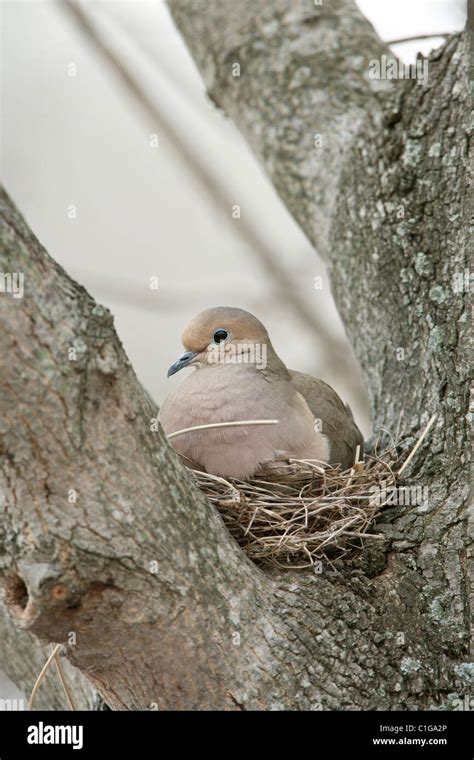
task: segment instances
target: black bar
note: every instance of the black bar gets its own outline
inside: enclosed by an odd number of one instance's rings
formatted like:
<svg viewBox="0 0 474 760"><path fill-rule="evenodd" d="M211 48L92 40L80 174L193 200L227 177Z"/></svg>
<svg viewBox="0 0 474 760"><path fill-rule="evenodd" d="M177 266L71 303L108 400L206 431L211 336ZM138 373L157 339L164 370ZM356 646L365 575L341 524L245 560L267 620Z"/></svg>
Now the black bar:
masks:
<svg viewBox="0 0 474 760"><path fill-rule="evenodd" d="M94 758L129 757L133 760L144 757L158 758L188 751L193 759L198 753L215 754L224 757L229 753L265 752L267 760L270 752L286 750L292 756L303 753L313 759L359 755L374 758L449 758L453 760L472 760L472 713L463 709L451 712L230 712L21 712L0 712L0 760L16 760L23 757ZM59 742L69 739L70 743L47 743L51 738ZM44 743L30 743L37 740Z"/></svg>

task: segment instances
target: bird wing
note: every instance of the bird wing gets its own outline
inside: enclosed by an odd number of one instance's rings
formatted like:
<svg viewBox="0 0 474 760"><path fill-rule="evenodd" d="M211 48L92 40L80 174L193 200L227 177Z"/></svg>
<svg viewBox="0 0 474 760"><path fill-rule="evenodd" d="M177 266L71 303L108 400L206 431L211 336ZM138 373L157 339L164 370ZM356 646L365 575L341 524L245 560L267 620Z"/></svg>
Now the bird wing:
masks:
<svg viewBox="0 0 474 760"><path fill-rule="evenodd" d="M349 406L344 404L334 389L322 380L297 371L290 370L291 381L298 391L305 399L314 416L322 421L322 433L328 436L331 444L331 455L330 460L331 464L341 463L343 469L347 469L353 464L357 445L361 446L361 455L363 451L363 437L355 422Z"/></svg>

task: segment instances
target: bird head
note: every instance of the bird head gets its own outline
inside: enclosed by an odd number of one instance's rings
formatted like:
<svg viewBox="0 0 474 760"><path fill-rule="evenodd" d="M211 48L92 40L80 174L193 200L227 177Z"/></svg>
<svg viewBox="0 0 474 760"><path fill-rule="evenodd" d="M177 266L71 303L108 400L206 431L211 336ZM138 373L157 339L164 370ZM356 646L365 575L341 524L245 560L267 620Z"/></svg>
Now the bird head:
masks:
<svg viewBox="0 0 474 760"><path fill-rule="evenodd" d="M169 369L167 373L169 377L185 367L192 366L196 368L234 364L242 364L258 369L265 369L268 362L281 362L275 353L264 325L252 314L242 309L230 307L216 307L205 310L192 319L183 332L182 341L185 351Z"/></svg>

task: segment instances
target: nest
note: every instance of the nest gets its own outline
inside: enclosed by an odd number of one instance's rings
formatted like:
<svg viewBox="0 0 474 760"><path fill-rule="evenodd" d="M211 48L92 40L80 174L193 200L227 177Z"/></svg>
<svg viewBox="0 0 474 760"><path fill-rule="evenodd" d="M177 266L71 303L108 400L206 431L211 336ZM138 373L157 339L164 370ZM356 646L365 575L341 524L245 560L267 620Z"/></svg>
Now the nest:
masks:
<svg viewBox="0 0 474 760"><path fill-rule="evenodd" d="M346 472L321 462L293 460L263 469L250 481L228 480L195 470L194 476L200 488L219 511L229 531L252 560L259 564L290 568L307 568L322 560L331 562L348 554L353 555L362 549L364 540L383 540L383 536L369 532L375 517L383 506L383 494L396 483L395 466L397 462L396 448L392 447L379 456L370 456Z"/></svg>
<svg viewBox="0 0 474 760"><path fill-rule="evenodd" d="M401 464L399 451L406 450L406 441L401 445L392 442L382 453L378 453L378 441L374 447L374 454L367 454L364 461L359 461L359 446L356 453L354 465L347 472L322 462L294 459L269 465L248 481L218 477L192 468L193 475L199 487L219 511L229 531L252 560L261 565L272 565L281 568L308 568L323 560L331 564L342 558L355 557L369 541L385 541L384 536L371 531L376 517L387 504L401 474L411 461L437 419L436 413L431 418L408 455ZM175 432L172 436L209 428L256 424L269 424L277 421L255 420L204 425Z"/></svg>
<svg viewBox="0 0 474 760"><path fill-rule="evenodd" d="M367 454L364 461L359 461L359 445L357 449L353 466L345 472L323 462L291 459L286 462L276 462L259 471L256 477L248 481L221 478L199 470L195 464L183 457L183 462L190 468L199 487L220 512L229 531L252 560L258 564L301 569L313 566L324 559L331 564L336 560L359 553L367 541L384 541L384 536L370 531L376 516L388 502L397 484L397 479L413 458L438 417L434 413L402 465L398 451L406 448L406 442L399 448L393 441L382 453L378 454L379 441L375 443L373 454ZM195 431L226 427L276 424L279 420L236 420L195 426L171 433L168 439Z"/></svg>

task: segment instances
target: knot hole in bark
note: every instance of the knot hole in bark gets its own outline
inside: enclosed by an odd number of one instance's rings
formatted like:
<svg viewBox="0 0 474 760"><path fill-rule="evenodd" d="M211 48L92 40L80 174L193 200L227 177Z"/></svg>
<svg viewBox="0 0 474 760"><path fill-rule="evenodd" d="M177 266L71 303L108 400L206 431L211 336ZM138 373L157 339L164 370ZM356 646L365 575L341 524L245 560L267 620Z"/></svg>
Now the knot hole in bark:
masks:
<svg viewBox="0 0 474 760"><path fill-rule="evenodd" d="M5 602L10 611L16 615L21 614L25 611L28 604L29 598L28 590L24 581L19 574L15 574L7 579L5 586Z"/></svg>

